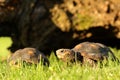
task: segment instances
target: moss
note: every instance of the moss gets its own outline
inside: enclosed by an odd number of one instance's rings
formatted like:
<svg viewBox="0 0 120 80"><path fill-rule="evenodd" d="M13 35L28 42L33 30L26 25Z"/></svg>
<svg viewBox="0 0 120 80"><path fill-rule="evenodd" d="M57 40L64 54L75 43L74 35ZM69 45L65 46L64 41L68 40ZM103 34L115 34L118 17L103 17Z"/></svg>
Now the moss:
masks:
<svg viewBox="0 0 120 80"><path fill-rule="evenodd" d="M79 14L77 16L73 18L73 25L75 29L79 31L80 30L85 30L90 28L94 20L94 18L89 15L85 15Z"/></svg>

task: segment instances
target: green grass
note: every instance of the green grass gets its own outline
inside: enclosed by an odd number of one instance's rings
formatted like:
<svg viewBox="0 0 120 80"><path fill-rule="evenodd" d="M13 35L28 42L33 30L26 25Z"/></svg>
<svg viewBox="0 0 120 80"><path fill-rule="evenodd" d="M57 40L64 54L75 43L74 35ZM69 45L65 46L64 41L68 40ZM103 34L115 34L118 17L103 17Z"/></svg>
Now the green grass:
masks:
<svg viewBox="0 0 120 80"><path fill-rule="evenodd" d="M51 54L53 55L49 58L51 63L50 66L51 67L47 67L39 65L36 68L33 64L33 66L28 66L17 68L11 67L11 68L5 63L1 63L0 66L0 80L118 80L120 79L119 75L120 77L120 65L119 65L112 63L108 65L110 66L104 66L103 68L97 67L95 67L81 66L78 64L74 65L70 65L68 66L62 62L57 60L53 54Z"/></svg>
<svg viewBox="0 0 120 80"><path fill-rule="evenodd" d="M0 80L119 80L120 78L120 65L117 64L112 62L109 63L108 66L103 66L102 68L98 67L81 66L78 64L74 65L70 65L68 66L64 63L62 61L58 61L53 53L53 51L50 57L49 56L50 63L51 63L49 67L42 66L38 64L38 65L36 68L33 64L33 66L27 66L18 68L10 67L4 62L5 63L0 63ZM114 49L116 48L111 48L112 50L119 59L120 57L120 50Z"/></svg>
<svg viewBox="0 0 120 80"><path fill-rule="evenodd" d="M7 48L9 48L11 46L12 42L11 38L9 37L0 37L0 60L8 55L10 52Z"/></svg>

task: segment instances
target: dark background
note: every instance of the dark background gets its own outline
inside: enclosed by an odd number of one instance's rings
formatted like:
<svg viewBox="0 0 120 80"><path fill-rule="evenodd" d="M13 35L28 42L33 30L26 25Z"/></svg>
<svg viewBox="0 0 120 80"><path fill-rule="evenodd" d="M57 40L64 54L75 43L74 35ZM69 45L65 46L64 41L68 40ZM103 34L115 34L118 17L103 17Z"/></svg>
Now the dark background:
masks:
<svg viewBox="0 0 120 80"><path fill-rule="evenodd" d="M12 46L9 49L13 52L18 49L26 47L33 47L38 48L38 49L46 54L49 54L50 52L60 48L72 48L77 44L81 42L86 41L99 42L112 47L120 48L120 19L120 5L119 7L120 1L118 0L7 0L3 1L0 1L0 36L8 36L12 38L13 42Z"/></svg>

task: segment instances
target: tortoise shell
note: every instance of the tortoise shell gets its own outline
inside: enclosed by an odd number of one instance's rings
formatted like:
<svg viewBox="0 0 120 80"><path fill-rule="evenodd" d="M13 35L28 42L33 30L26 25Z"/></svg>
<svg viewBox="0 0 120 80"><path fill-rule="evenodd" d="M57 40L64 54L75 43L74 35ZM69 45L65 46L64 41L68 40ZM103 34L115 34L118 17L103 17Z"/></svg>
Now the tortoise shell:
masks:
<svg viewBox="0 0 120 80"><path fill-rule="evenodd" d="M20 61L30 64L37 64L42 60L44 65L48 65L49 67L49 62L47 58L43 53L38 50L34 48L23 48L25 49L20 49L14 52L11 56L12 57L9 57L8 61L7 61L9 65L20 66L19 62L22 62Z"/></svg>
<svg viewBox="0 0 120 80"><path fill-rule="evenodd" d="M115 57L115 56L111 50L106 46L100 43L88 42L85 42L81 43L75 46L73 49L75 52L80 52L80 54L84 57L85 57L95 60L99 60L108 59L110 56L114 61Z"/></svg>

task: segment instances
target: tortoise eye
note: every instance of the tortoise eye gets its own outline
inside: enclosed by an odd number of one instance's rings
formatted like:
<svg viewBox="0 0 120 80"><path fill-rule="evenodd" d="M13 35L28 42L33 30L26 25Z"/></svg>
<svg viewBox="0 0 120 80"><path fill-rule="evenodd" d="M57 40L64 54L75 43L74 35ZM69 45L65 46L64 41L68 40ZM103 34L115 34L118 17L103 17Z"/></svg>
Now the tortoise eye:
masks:
<svg viewBox="0 0 120 80"><path fill-rule="evenodd" d="M59 51L62 53L65 51L63 50Z"/></svg>

